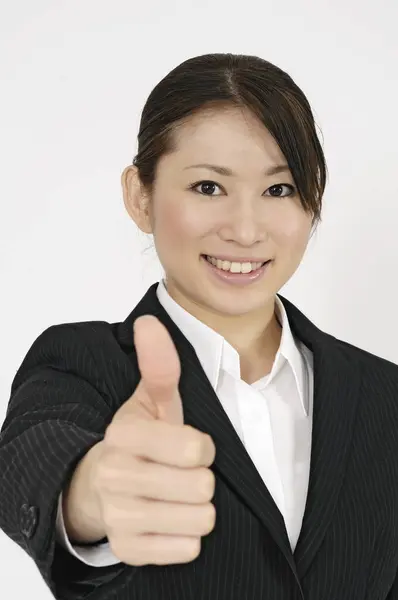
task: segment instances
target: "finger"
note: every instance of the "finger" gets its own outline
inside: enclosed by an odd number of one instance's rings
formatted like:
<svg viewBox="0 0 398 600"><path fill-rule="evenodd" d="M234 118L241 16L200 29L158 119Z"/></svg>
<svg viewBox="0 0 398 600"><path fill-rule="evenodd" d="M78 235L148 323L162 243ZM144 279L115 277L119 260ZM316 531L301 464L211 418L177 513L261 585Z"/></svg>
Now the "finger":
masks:
<svg viewBox="0 0 398 600"><path fill-rule="evenodd" d="M202 467L209 467L214 461L216 451L214 443L210 436L188 425L176 425L158 420L145 420L139 419L134 415L127 414L124 419L114 423L107 431L105 437L105 443L119 449L124 449L131 455L166 465L183 468Z"/></svg>
<svg viewBox="0 0 398 600"><path fill-rule="evenodd" d="M216 515L215 506L211 503L198 504L194 505L188 504L153 501L153 500L142 499L137 501L136 512L133 512L133 522L136 514L136 531L139 533L151 533L165 535L200 536L208 535L213 529L215 525ZM144 515L143 519L140 515Z"/></svg>
<svg viewBox="0 0 398 600"><path fill-rule="evenodd" d="M178 390L178 384L181 370L178 354L173 342L165 326L155 317L151 315L145 315L138 318L134 324L134 337L139 369L141 374L143 385L152 399L157 402L173 400Z"/></svg>
<svg viewBox="0 0 398 600"><path fill-rule="evenodd" d="M113 531L121 531L130 532L135 535L149 534L195 536L202 536L207 535L214 529L216 517L216 511L213 503L189 504L140 499L120 502L120 498L116 505L113 505L113 512L111 522L109 516L104 516L110 522L107 529L111 535Z"/></svg>
<svg viewBox="0 0 398 600"><path fill-rule="evenodd" d="M187 504L198 504L210 502L214 495L215 489L215 477L213 472L208 468L203 467L193 468L187 468L171 467L167 465L138 460L132 478L131 487L136 490L135 497L170 502L177 502Z"/></svg>
<svg viewBox="0 0 398 600"><path fill-rule="evenodd" d="M189 562L195 559L199 555L201 548L201 537L196 537L148 534L130 537L126 536L113 538L109 538L110 545L112 552L123 562L135 566L143 566L148 564L157 565L162 565L179 564Z"/></svg>
<svg viewBox="0 0 398 600"><path fill-rule="evenodd" d="M161 501L197 504L210 502L214 495L215 487L215 476L211 470L203 467L186 469L164 465L126 455L123 459L119 456L119 470L112 469L111 474L107 473L106 486L108 492L121 495L130 498L143 498Z"/></svg>

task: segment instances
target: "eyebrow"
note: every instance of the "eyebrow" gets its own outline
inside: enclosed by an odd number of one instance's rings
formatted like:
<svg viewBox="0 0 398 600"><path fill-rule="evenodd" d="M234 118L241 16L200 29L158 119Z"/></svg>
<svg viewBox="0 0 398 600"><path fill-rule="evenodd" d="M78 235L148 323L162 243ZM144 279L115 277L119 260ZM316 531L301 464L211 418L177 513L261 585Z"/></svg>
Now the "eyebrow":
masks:
<svg viewBox="0 0 398 600"><path fill-rule="evenodd" d="M226 167L206 163L197 164L188 166L184 170L188 169L197 168L205 168L216 172L221 175L226 176L231 176L235 175L233 171ZM289 166L286 163L274 165L265 170L264 174L267 176L271 176L279 173L286 172L290 172Z"/></svg>

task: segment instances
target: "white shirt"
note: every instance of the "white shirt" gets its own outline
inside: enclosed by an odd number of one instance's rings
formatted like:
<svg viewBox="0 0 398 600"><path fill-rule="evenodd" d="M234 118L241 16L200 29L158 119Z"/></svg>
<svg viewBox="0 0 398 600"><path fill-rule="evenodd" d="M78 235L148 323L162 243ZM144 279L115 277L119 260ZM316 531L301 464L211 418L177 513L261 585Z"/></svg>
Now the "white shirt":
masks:
<svg viewBox="0 0 398 600"><path fill-rule="evenodd" d="M282 327L281 342L270 373L250 385L240 378L240 359L237 351L219 334L190 314L172 299L161 280L157 289L157 295L160 303L194 348L202 367L226 413L241 439L249 455L283 516L293 553L297 543L302 523L307 496L311 453L313 402L313 353L299 340L293 337L284 306L277 296L275 302L276 314ZM121 561L112 554L108 543L85 547L72 546L66 534L62 513L62 494L60 495L57 516L57 540L75 557L92 566L109 566Z"/></svg>

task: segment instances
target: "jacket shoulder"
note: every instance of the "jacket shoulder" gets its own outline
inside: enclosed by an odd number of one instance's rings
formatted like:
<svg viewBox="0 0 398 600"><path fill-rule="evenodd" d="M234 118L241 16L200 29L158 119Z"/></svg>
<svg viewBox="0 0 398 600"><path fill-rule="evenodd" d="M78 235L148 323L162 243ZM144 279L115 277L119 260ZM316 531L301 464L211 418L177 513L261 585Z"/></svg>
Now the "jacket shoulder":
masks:
<svg viewBox="0 0 398 600"><path fill-rule="evenodd" d="M85 380L93 386L113 404L119 404L130 395L132 386L136 385L137 374L134 365L125 349L119 344L117 334L119 323L111 323L104 321L88 321L82 322L55 324L44 330L33 342L16 373L11 388L11 394L27 380L33 376L44 377L44 372L49 373L61 372Z"/></svg>
<svg viewBox="0 0 398 600"><path fill-rule="evenodd" d="M346 354L347 358L354 360L362 369L363 374L368 373L370 377L379 374L395 379L398 385L398 364L392 361L382 357L348 342L337 338L334 338L340 349Z"/></svg>

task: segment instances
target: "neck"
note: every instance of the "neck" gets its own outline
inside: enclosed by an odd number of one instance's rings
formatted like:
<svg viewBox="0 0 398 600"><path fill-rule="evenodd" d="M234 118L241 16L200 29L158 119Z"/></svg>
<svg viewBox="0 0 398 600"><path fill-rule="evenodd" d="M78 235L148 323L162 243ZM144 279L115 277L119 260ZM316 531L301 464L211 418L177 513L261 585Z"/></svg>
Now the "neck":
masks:
<svg viewBox="0 0 398 600"><path fill-rule="evenodd" d="M242 360L253 360L261 358L263 359L267 358L274 359L280 344L282 330L276 317L274 303L270 308L265 307L261 314L251 315L252 314L244 315L228 320L209 318L204 322L220 334L236 349Z"/></svg>
<svg viewBox="0 0 398 600"><path fill-rule="evenodd" d="M222 336L239 354L242 365L272 364L280 345L282 330L275 312L275 298L271 299L264 307L254 312L241 315L227 315L214 312L190 300L175 289L171 289L167 285L169 294L187 311Z"/></svg>

